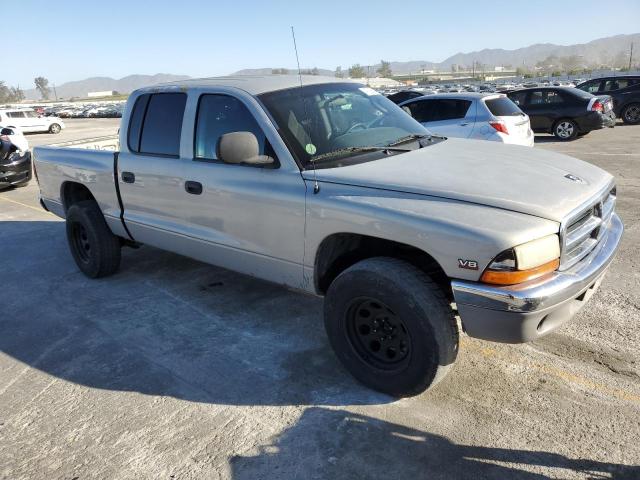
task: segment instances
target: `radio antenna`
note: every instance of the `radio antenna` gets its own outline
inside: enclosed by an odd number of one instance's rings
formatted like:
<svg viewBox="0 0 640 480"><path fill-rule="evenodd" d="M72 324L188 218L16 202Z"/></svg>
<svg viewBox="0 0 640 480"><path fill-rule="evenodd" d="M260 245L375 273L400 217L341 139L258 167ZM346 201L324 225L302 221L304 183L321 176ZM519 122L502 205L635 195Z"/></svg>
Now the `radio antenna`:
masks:
<svg viewBox="0 0 640 480"><path fill-rule="evenodd" d="M299 92L301 101L303 105L304 114L308 122L311 122L307 112L306 103L302 92L303 86L299 58L294 28L295 27L291 26L291 30L295 53L297 65L300 88ZM320 189L317 179L315 164L312 159L310 161L313 172L313 176L314 186L313 190L314 194L318 193ZM307 150L305 145L305 151Z"/></svg>

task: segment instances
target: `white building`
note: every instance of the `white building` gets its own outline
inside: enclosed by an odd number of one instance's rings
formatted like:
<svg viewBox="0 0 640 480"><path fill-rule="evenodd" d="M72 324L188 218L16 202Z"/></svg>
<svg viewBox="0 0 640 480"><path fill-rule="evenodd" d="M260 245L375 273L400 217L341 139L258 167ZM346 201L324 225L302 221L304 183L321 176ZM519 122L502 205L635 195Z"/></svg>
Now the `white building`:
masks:
<svg viewBox="0 0 640 480"><path fill-rule="evenodd" d="M90 98L93 97L103 97L112 96L116 94L116 92L114 91L99 91L95 92L89 92L86 96Z"/></svg>

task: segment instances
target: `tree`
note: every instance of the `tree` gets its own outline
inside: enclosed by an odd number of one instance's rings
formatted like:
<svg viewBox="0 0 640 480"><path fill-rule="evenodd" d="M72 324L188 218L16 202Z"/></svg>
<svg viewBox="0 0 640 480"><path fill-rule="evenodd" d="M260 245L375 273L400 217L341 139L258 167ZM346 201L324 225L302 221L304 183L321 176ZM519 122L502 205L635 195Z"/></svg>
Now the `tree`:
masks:
<svg viewBox="0 0 640 480"><path fill-rule="evenodd" d="M339 78L343 78L344 76L344 74L342 70L341 66L337 66L335 70L335 77Z"/></svg>
<svg viewBox="0 0 640 480"><path fill-rule="evenodd" d="M272 74L287 74L290 72L285 68L274 68L276 69L272 69Z"/></svg>
<svg viewBox="0 0 640 480"><path fill-rule="evenodd" d="M365 77L365 71L363 67L359 64L354 64L353 66L349 68L349 77L352 78L356 79L357 78L361 78Z"/></svg>
<svg viewBox="0 0 640 480"><path fill-rule="evenodd" d="M19 102L24 100L25 96L23 91L18 87L10 87L6 86L4 81L0 81L0 103L6 103Z"/></svg>
<svg viewBox="0 0 640 480"><path fill-rule="evenodd" d="M314 67L311 71L311 75L317 75L315 76L319 75L319 71L317 67Z"/></svg>
<svg viewBox="0 0 640 480"><path fill-rule="evenodd" d="M390 67L390 62L385 61L381 59L381 64L379 68L378 67L377 72L381 77L385 78L388 78L392 76L392 71Z"/></svg>
<svg viewBox="0 0 640 480"><path fill-rule="evenodd" d="M49 82L46 78L42 77L36 77L34 80L35 85L37 90L40 92L41 96L44 100L49 100L50 90L48 86Z"/></svg>
<svg viewBox="0 0 640 480"><path fill-rule="evenodd" d="M16 102L20 102L25 99L25 96L23 90L18 87L11 87L11 91L10 95L13 99L10 101Z"/></svg>

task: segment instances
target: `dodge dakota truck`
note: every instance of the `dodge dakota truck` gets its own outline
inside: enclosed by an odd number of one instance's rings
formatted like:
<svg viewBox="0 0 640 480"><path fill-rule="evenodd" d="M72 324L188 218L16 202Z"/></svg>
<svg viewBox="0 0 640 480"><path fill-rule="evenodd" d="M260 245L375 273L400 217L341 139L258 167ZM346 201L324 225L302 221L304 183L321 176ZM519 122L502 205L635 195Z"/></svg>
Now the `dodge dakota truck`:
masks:
<svg viewBox="0 0 640 480"><path fill-rule="evenodd" d="M441 380L456 359L461 328L470 336L498 342L526 342L540 338L571 319L597 289L622 237L623 225L615 212L616 188L613 177L597 167L571 157L543 150L434 136L392 102L360 83L333 78L273 75L190 80L140 89L130 95L119 132L119 148L116 152L36 146L34 166L43 208L65 219L69 247L80 271L93 278L114 274L119 268L122 247L145 244L324 297L324 321L330 344L347 370L366 386L397 396L416 395Z"/></svg>

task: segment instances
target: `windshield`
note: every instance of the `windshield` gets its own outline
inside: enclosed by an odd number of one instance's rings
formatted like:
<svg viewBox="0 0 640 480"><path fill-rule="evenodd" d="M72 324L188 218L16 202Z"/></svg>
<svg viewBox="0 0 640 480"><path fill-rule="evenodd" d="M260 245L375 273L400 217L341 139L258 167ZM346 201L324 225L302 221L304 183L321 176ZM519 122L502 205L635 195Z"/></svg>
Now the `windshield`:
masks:
<svg viewBox="0 0 640 480"><path fill-rule="evenodd" d="M429 135L428 131L395 104L374 90L355 83L330 83L313 85L266 93L258 96L275 121L284 140L301 165L305 168L318 157L324 159L330 157L332 152L336 153L354 151L362 147L383 147L395 144L400 140L410 141L419 136Z"/></svg>

